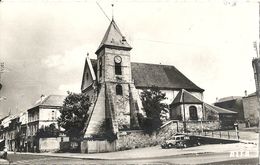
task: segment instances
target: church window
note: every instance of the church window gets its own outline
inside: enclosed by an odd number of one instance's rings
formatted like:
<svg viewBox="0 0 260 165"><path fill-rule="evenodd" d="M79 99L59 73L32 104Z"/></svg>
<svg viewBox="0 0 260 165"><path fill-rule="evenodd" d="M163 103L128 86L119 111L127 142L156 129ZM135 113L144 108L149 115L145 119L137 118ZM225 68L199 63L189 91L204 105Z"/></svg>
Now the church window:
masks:
<svg viewBox="0 0 260 165"><path fill-rule="evenodd" d="M190 106L189 108L190 120L198 120L197 109L195 106Z"/></svg>
<svg viewBox="0 0 260 165"><path fill-rule="evenodd" d="M99 63L99 77L103 76L102 75L102 58L100 58Z"/></svg>
<svg viewBox="0 0 260 165"><path fill-rule="evenodd" d="M89 75L87 71L86 76L87 81L89 79Z"/></svg>
<svg viewBox="0 0 260 165"><path fill-rule="evenodd" d="M122 63L115 63L115 74L118 75L122 75L121 64Z"/></svg>
<svg viewBox="0 0 260 165"><path fill-rule="evenodd" d="M122 86L120 85L116 85L116 95L123 95L123 93Z"/></svg>
<svg viewBox="0 0 260 165"><path fill-rule="evenodd" d="M118 75L122 75L121 65L122 59L120 56L115 56L114 60L115 64L115 74Z"/></svg>

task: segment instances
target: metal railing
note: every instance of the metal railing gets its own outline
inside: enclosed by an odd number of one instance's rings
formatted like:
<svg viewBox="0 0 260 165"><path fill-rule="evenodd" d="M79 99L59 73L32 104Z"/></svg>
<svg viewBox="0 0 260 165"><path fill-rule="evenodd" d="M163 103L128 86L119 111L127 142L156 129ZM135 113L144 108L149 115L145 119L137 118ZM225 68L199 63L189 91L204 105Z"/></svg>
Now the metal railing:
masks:
<svg viewBox="0 0 260 165"><path fill-rule="evenodd" d="M212 131L206 130L208 131L196 131L190 132L187 134L194 135L203 136L216 138L227 139L234 139L239 140L239 133L240 132L231 130L221 131Z"/></svg>

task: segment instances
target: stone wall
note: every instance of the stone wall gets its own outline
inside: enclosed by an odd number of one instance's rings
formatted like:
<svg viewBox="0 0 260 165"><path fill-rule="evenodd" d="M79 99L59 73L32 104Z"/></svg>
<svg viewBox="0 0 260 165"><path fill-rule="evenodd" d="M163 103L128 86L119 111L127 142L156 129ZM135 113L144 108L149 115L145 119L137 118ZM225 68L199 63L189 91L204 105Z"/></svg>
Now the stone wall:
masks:
<svg viewBox="0 0 260 165"><path fill-rule="evenodd" d="M144 132L141 130L129 131L125 131L119 132L119 137L117 141L117 150L123 150L136 148L140 148L152 146L160 144L164 141L168 139L177 133L178 123L176 122L170 122L162 126L160 130L152 134L148 134Z"/></svg>
<svg viewBox="0 0 260 165"><path fill-rule="evenodd" d="M161 144L166 140L170 139L173 136L178 132L183 132L183 122L175 121L168 121L170 122L164 124L158 131L152 134L148 134L141 130L121 131L118 132L118 139L112 143L116 145L116 150L124 150L138 148L142 148L156 145ZM193 122L190 121L186 123L187 125L187 130L192 132L193 131L200 131L203 126L203 130L215 130L219 129L219 127L220 123L217 121L213 121ZM101 142L89 141L83 142L89 144L81 144L83 148L81 149L83 153L84 152L93 153L98 151L99 150L102 152L106 152L113 151L111 147L98 147Z"/></svg>
<svg viewBox="0 0 260 165"><path fill-rule="evenodd" d="M206 130L216 130L220 129L220 122L218 121L201 121L203 122L197 121L192 121L194 122L189 121L186 123L187 131L188 131L192 132L197 131L197 132L203 130L201 129ZM183 126L183 122L182 124L179 125L182 126Z"/></svg>
<svg viewBox="0 0 260 165"><path fill-rule="evenodd" d="M116 145L117 150L124 150L136 148L140 148L152 146L157 144L156 139L156 134L148 135L150 134L146 134L142 131L140 130L137 130L133 131L127 131L119 132L119 136L117 142L117 147Z"/></svg>
<svg viewBox="0 0 260 165"><path fill-rule="evenodd" d="M251 126L258 125L259 119L259 114L258 109L260 109L260 106L257 100L257 99L256 95L252 95L254 96L243 97L243 103L244 113L245 121L248 121L249 120Z"/></svg>
<svg viewBox="0 0 260 165"><path fill-rule="evenodd" d="M62 140L62 138L60 137L56 137L58 138L52 137L54 138L40 138L39 141L39 152L43 152L58 151L60 150L60 143ZM64 137L66 138L63 138L63 141L68 141L68 137Z"/></svg>

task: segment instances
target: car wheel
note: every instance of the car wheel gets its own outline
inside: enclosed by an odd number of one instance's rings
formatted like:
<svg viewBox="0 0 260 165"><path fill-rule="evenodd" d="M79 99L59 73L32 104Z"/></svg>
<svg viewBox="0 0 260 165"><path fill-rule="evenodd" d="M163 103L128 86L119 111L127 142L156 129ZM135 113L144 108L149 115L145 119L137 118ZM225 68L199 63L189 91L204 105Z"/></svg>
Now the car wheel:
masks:
<svg viewBox="0 0 260 165"><path fill-rule="evenodd" d="M172 148L174 146L172 144L168 144L168 148Z"/></svg>
<svg viewBox="0 0 260 165"><path fill-rule="evenodd" d="M2 159L7 159L7 153L4 153L2 157L4 158Z"/></svg>

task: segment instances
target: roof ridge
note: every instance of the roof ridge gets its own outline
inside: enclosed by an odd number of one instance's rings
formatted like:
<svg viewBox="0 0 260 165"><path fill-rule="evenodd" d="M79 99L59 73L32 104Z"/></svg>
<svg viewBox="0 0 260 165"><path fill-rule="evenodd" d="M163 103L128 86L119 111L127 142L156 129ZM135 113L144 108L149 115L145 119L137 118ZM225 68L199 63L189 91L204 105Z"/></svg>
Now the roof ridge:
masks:
<svg viewBox="0 0 260 165"><path fill-rule="evenodd" d="M176 68L174 65L166 64L159 64L151 63L137 62L132 62L130 63L141 64L150 65L163 66L170 66Z"/></svg>

